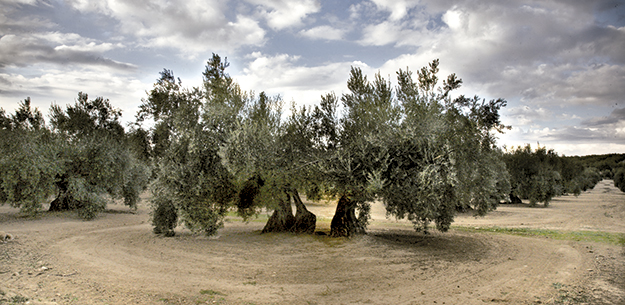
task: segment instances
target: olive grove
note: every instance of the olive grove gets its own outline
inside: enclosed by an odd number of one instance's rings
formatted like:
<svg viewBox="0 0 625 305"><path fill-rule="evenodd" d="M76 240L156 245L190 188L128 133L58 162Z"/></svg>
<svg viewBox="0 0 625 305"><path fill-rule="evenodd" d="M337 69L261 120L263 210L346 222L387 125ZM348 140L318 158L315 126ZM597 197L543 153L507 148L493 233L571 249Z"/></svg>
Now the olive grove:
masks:
<svg viewBox="0 0 625 305"><path fill-rule="evenodd" d="M206 63L201 87L186 88L171 70L164 69L140 106L134 122L127 132L120 123L121 111L101 96L91 100L81 91L73 104L64 107L52 104L47 125L40 110L31 108L30 97L21 102L13 115L0 108L0 204L9 204L31 214L41 211L43 202L49 202L49 211L73 210L86 219L94 218L113 200L121 200L132 209L136 208L141 193L150 187L154 233L173 237L177 225L183 225L192 231L210 235L218 231L228 213L235 212L246 221L266 212L271 214L262 232L314 233L316 228L316 215L307 210L300 193L310 200L335 200L337 204L329 235L339 237L366 233L372 201L382 201L389 217L411 220L416 230L427 232L433 226L440 231L448 231L457 213L471 211L477 215L484 215L506 201L517 203L526 198L532 207L540 202L547 206L553 197L569 193L577 195L593 186L608 173L622 190L625 181L621 156L609 156L611 163L597 169L590 160L560 156L542 146L534 150L528 145L505 151L497 147L496 136L509 128L501 122L499 112L507 103L504 99L489 100L455 94L463 81L454 74L439 80L439 61L435 60L415 72L399 69L394 80L376 73L370 80L360 68L352 67L347 82L347 91L339 95L333 92L322 95L317 105L297 107L294 102L286 116L282 97L242 90L226 71L229 65L226 59L214 54Z"/></svg>

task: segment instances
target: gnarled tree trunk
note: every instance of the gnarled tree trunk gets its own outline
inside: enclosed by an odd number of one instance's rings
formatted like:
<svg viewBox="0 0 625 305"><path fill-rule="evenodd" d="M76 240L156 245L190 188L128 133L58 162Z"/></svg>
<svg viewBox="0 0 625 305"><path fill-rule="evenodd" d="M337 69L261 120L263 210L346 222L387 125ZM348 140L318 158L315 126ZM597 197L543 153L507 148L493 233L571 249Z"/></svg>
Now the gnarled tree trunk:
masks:
<svg viewBox="0 0 625 305"><path fill-rule="evenodd" d="M78 208L79 206L79 202L72 197L71 194L67 193L60 193L50 204L49 210L47 211L61 211L74 210Z"/></svg>
<svg viewBox="0 0 625 305"><path fill-rule="evenodd" d="M331 223L331 230L330 235L333 237L349 237L358 234L366 234L366 229L362 222L360 222L356 215L355 211L357 207L357 203L349 199L346 195L342 195L338 202L336 211Z"/></svg>
<svg viewBox="0 0 625 305"><path fill-rule="evenodd" d="M281 199L278 205L264 227L261 233L278 232L288 232L314 234L316 226L316 216L308 210L303 203L296 189L292 189L289 191L285 191L285 198ZM291 204L291 197L296 205L296 213L294 217Z"/></svg>
<svg viewBox="0 0 625 305"><path fill-rule="evenodd" d="M280 232L290 232L292 228L295 223L295 218L293 215L289 194L286 194L286 200L283 198L280 199L279 204L276 208L263 229L261 233Z"/></svg>
<svg viewBox="0 0 625 305"><path fill-rule="evenodd" d="M308 210L303 203L296 189L292 189L292 196L296 206L296 210L295 221L292 231L296 233L302 233L313 234L315 230L316 226L316 216Z"/></svg>
<svg viewBox="0 0 625 305"><path fill-rule="evenodd" d="M510 196L510 200L512 204L522 204L522 200L517 196L511 193L508 195Z"/></svg>
<svg viewBox="0 0 625 305"><path fill-rule="evenodd" d="M77 209L81 207L81 203L73 197L69 191L69 184L66 178L57 175L58 182L56 182L59 192L57 196L50 204L49 211L62 211L73 210Z"/></svg>

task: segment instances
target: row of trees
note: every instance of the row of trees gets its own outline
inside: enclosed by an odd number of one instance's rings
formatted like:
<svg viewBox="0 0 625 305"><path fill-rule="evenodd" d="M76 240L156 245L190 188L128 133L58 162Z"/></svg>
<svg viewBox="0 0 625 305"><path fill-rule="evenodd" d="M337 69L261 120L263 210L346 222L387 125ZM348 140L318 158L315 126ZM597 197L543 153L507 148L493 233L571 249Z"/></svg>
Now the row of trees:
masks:
<svg viewBox="0 0 625 305"><path fill-rule="evenodd" d="M614 174L613 181L614 179L614 185L620 189L621 191L625 192L625 165L622 166L618 168L617 168Z"/></svg>
<svg viewBox="0 0 625 305"><path fill-rule="evenodd" d="M560 156L552 150L548 150L544 147L538 146L534 151L529 144L523 147L519 146L508 151L504 156L507 169L510 174L511 191L510 198L513 203L521 203L521 198L529 201L530 206L534 206L541 201L546 208L553 197L568 194L578 195L582 192L593 188L603 177L596 167L587 167L577 159Z"/></svg>
<svg viewBox="0 0 625 305"><path fill-rule="evenodd" d="M50 126L46 126L42 113L36 108L32 109L30 98L22 101L15 113L10 115L0 108L0 204L8 203L26 213L33 214L42 209L42 203L53 197L49 207L49 211L76 210L82 218L91 219L105 209L107 202L111 199L119 199L132 208L136 207L141 192L145 190L149 177L149 166L136 158L136 152L131 149L133 134L125 132L119 121L121 111L112 107L109 101L102 98L89 100L87 94L79 93L75 104L64 108L53 104L50 109Z"/></svg>
<svg viewBox="0 0 625 305"><path fill-rule="evenodd" d="M602 177L606 179L613 179L614 185L624 192L625 192L625 154L619 154L593 155L578 157L572 157L572 158L588 167L592 167L597 168L600 172Z"/></svg>
<svg viewBox="0 0 625 305"><path fill-rule="evenodd" d="M417 71L398 70L396 87L378 73L370 81L359 68L351 68L347 84L348 92L340 96L328 92L315 107L291 107L290 115L283 120L283 102L279 96L243 91L226 72L229 62L214 53L204 69L202 87L186 89L170 70L164 70L142 103L130 131L126 132L119 122L121 112L103 98L90 99L80 92L75 103L64 108L54 104L50 109L50 126L45 125L41 111L30 108L30 99L24 100L13 116L0 109L0 202L7 202L29 213L41 210L41 203L54 195L49 210L77 210L83 218L92 218L105 208L108 199L120 199L133 209L149 181L152 194L152 219L155 233L171 236L179 224L208 235L216 233L228 212L234 210L246 220L267 210L273 211L262 232L315 232L316 216L307 210L300 197L300 191L312 200L335 198L338 202L331 226L331 236L349 236L366 232L372 200L383 200L389 216L411 220L416 230L427 231L432 222L439 231L448 230L456 212L470 210L482 216L503 201L518 197L547 204L554 195L577 193L596 184L596 172L540 147L534 151L528 146L505 152L496 147L495 134L509 128L500 122L499 112L507 103L502 99L487 101L476 97L452 97L452 93L463 83L454 73L440 82L438 76L438 59Z"/></svg>

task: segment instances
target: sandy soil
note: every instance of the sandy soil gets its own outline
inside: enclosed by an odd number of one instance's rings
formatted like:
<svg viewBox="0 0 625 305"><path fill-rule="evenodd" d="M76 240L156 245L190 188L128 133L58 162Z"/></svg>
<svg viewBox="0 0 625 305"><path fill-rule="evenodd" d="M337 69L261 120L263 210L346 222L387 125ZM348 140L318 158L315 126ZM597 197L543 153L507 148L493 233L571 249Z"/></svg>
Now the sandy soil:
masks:
<svg viewBox="0 0 625 305"><path fill-rule="evenodd" d="M230 220L217 236L209 238L194 235L179 227L175 238L166 238L152 235L149 220L149 208L142 206L132 214L124 206L111 205L105 214L93 221L83 221L70 213L45 213L37 218L23 218L15 209L0 206L0 230L14 234L16 239L0 246L0 303L67 304L500 304L625 304L625 250L618 245L482 232L470 232L457 228L445 233L422 234L413 231L409 222L385 218L384 206L376 203L367 235L348 239L318 235L260 234L264 221L243 222ZM468 214L459 215L453 225L470 228L491 226L580 231L584 230L625 233L625 194L612 186L612 181L603 181L593 189L577 197L567 196L555 199L548 208L530 208L524 205L503 205L485 217L476 218ZM307 203L308 208L318 216L318 231L328 231L334 208L333 204Z"/></svg>

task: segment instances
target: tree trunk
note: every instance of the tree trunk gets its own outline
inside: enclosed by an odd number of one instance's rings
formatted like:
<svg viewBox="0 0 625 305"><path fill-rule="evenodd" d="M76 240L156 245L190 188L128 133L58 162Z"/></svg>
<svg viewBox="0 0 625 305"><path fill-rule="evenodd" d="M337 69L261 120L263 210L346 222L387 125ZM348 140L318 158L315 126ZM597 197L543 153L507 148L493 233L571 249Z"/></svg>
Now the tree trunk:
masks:
<svg viewBox="0 0 625 305"><path fill-rule="evenodd" d="M355 213L357 203L349 199L346 195L342 195L338 202L336 211L331 223L331 230L330 235L333 237L349 237L358 234L365 234L366 232L365 227L358 220Z"/></svg>
<svg viewBox="0 0 625 305"><path fill-rule="evenodd" d="M286 200L281 198L278 205L264 227L261 233L280 232L290 232L292 228L295 223L295 218L293 215L290 199L290 197L287 193Z"/></svg>
<svg viewBox="0 0 625 305"><path fill-rule="evenodd" d="M292 196L296 206L296 210L295 221L292 231L296 233L300 233L313 234L315 230L316 226L316 216L308 210L303 203L296 189L293 189L293 196Z"/></svg>
<svg viewBox="0 0 625 305"><path fill-rule="evenodd" d="M63 211L74 210L79 209L81 205L80 201L76 200L72 195L69 190L69 183L65 177L60 175L56 175L57 180L56 185L59 189L59 193L54 200L50 204L50 208L47 210L51 212L58 211Z"/></svg>
<svg viewBox="0 0 625 305"><path fill-rule="evenodd" d="M68 192L64 193L60 193L50 204L49 211L60 211L75 210L81 207L81 203L74 199L72 195Z"/></svg>
<svg viewBox="0 0 625 305"><path fill-rule="evenodd" d="M67 180L64 176L57 175L57 182L55 183L59 190L57 197L50 204L49 211L60 211L73 210L77 209L82 205L79 201L75 199L69 191L69 184Z"/></svg>
<svg viewBox="0 0 625 305"><path fill-rule="evenodd" d="M522 204L522 200L517 196L511 193L509 195L511 203L514 204Z"/></svg>

